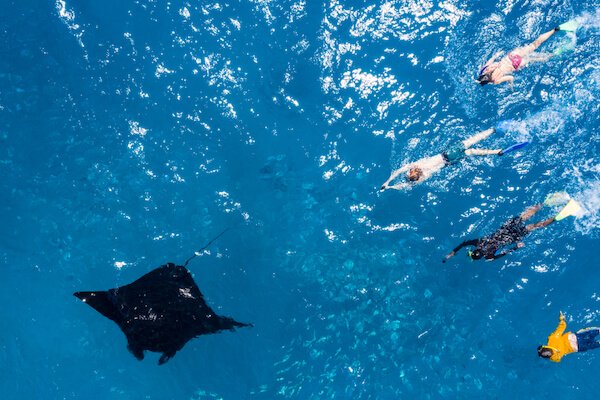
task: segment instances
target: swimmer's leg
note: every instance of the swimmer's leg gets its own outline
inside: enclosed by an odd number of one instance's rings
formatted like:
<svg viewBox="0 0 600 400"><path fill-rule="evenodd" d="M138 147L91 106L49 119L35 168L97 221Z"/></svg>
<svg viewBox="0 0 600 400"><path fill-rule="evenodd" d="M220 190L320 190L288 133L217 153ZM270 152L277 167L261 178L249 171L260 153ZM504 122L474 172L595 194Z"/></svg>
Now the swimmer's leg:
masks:
<svg viewBox="0 0 600 400"><path fill-rule="evenodd" d="M520 69L525 67L534 62L542 62L542 63L546 62L551 59L554 55L555 54L549 53L543 53L535 52L523 57L521 62Z"/></svg>
<svg viewBox="0 0 600 400"><path fill-rule="evenodd" d="M523 221L527 220L532 217L543 207L543 203L539 203L525 210L520 216ZM551 217L543 221L538 222L534 224L530 224L526 225L526 230L531 232L532 231L547 226L555 221L555 217Z"/></svg>
<svg viewBox="0 0 600 400"><path fill-rule="evenodd" d="M467 156L477 155L481 156L490 155L498 155L501 151L501 149L468 149L464 151Z"/></svg>
<svg viewBox="0 0 600 400"><path fill-rule="evenodd" d="M546 219L548 220L541 221L534 224L529 224L525 226L526 230L530 232L537 229L542 228L547 226L555 221L554 217L550 218Z"/></svg>
<svg viewBox="0 0 600 400"><path fill-rule="evenodd" d="M542 208L543 204L540 203L526 209L520 216L520 218L524 221L529 219L530 218Z"/></svg>
<svg viewBox="0 0 600 400"><path fill-rule="evenodd" d="M543 53L535 52L529 55L528 55L524 61L527 63L534 62L545 62L547 61L555 55L551 53Z"/></svg>
<svg viewBox="0 0 600 400"><path fill-rule="evenodd" d="M462 141L463 145L467 149L475 144L480 141L485 139L495 132L495 128L491 128L486 130L485 130L478 133Z"/></svg>
<svg viewBox="0 0 600 400"><path fill-rule="evenodd" d="M597 327L590 327L577 331L575 335L576 335L578 344L578 351L581 352L589 350L598 348L600 347L600 343L596 340L598 335L600 332Z"/></svg>
<svg viewBox="0 0 600 400"><path fill-rule="evenodd" d="M553 35L555 32L554 28L553 30L547 32L539 36L535 41L528 45L513 50L513 53L520 55L526 62L525 58L531 54ZM524 64L521 65L524 66Z"/></svg>
<svg viewBox="0 0 600 400"><path fill-rule="evenodd" d="M595 340L598 335L599 337L600 333L600 328L596 327L589 327L578 330L576 333L578 335L584 336L589 339L591 340Z"/></svg>

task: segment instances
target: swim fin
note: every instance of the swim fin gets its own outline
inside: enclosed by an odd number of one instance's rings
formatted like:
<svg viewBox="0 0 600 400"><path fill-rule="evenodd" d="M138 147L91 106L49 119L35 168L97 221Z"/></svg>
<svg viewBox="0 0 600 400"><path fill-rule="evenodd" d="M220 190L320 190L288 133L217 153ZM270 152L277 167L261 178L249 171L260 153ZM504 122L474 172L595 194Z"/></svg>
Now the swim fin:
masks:
<svg viewBox="0 0 600 400"><path fill-rule="evenodd" d="M557 46L553 52L554 56L559 56L565 53L570 52L574 50L576 45L576 40L574 36L570 38L564 38L567 40L563 40L561 44Z"/></svg>
<svg viewBox="0 0 600 400"><path fill-rule="evenodd" d="M510 152L514 151L523 147L524 147L530 143L531 142L526 141L525 142L521 142L516 144L514 144L506 148L501 151L501 154L506 154Z"/></svg>
<svg viewBox="0 0 600 400"><path fill-rule="evenodd" d="M555 206L564 205L568 203L571 198L567 192L563 191L561 192L550 193L546 198L544 202L545 207L546 206L551 206L549 207Z"/></svg>
<svg viewBox="0 0 600 400"><path fill-rule="evenodd" d="M582 209L582 208L578 202L572 199L571 199L563 209L555 216L555 220L558 221L570 216L576 216Z"/></svg>
<svg viewBox="0 0 600 400"><path fill-rule="evenodd" d="M571 20L562 24L558 26L559 30L569 32L575 32L577 29L579 25L577 21L574 19Z"/></svg>

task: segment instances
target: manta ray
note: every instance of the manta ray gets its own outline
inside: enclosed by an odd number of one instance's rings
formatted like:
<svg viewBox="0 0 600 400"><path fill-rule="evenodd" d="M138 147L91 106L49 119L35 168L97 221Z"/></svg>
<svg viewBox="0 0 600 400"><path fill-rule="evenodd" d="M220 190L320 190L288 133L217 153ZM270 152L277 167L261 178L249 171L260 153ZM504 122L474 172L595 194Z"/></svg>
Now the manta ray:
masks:
<svg viewBox="0 0 600 400"><path fill-rule="evenodd" d="M217 315L206 303L203 296L186 266L191 258L200 254L196 252L182 267L170 262L149 272L130 284L105 291L97 291L75 292L75 296L117 324L126 336L130 352L139 360L144 359L144 350L162 353L158 363L160 366L165 363L191 339L198 336L253 325L238 322L230 318Z"/></svg>

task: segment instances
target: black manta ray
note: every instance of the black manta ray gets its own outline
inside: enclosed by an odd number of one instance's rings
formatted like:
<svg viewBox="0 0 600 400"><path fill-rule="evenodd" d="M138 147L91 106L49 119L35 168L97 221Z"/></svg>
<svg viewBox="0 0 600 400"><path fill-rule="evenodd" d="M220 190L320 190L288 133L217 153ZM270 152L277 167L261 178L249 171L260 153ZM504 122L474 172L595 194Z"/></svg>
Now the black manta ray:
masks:
<svg viewBox="0 0 600 400"><path fill-rule="evenodd" d="M159 366L165 363L191 339L198 336L253 325L237 322L231 318L219 316L207 305L199 289L185 265L200 252L196 252L182 267L169 262L144 275L130 284L106 291L76 292L74 295L117 324L126 336L129 350L139 360L143 359L145 350L163 353L158 362Z"/></svg>

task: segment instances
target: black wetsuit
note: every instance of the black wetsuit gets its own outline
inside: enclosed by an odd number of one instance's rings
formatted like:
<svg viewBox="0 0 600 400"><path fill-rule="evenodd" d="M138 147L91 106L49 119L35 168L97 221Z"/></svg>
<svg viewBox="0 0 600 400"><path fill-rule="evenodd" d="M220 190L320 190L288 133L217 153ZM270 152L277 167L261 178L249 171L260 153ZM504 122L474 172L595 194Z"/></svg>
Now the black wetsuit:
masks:
<svg viewBox="0 0 600 400"><path fill-rule="evenodd" d="M476 239L465 241L458 246L452 251L455 253L463 247L468 246L475 246L475 248L481 250L485 259L491 260L499 258L517 249L517 245L496 255L497 252L506 246L520 242L522 238L526 236L529 232L520 216L516 216L506 222L495 232L491 236L486 236L480 239Z"/></svg>

